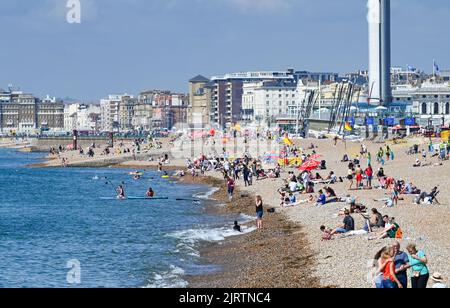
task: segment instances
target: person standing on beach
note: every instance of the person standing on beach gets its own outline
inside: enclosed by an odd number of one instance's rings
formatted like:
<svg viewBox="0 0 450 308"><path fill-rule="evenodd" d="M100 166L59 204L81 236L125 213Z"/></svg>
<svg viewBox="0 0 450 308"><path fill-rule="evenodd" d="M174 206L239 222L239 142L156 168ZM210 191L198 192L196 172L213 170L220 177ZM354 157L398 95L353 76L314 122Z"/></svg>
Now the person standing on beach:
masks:
<svg viewBox="0 0 450 308"><path fill-rule="evenodd" d="M367 168L365 169L365 173L367 181L367 187L368 189L372 189L373 170L371 165L369 164Z"/></svg>
<svg viewBox="0 0 450 308"><path fill-rule="evenodd" d="M382 287L388 289L395 289L399 288L402 289L403 287L402 283L399 280L396 274L395 267L394 259L395 255L394 248L390 247L383 252L381 266L380 271L383 272L383 278Z"/></svg>
<svg viewBox="0 0 450 308"><path fill-rule="evenodd" d="M354 175L354 171L353 168L349 168L348 170L347 179L348 179L350 183L349 190L352 190L353 184Z"/></svg>
<svg viewBox="0 0 450 308"><path fill-rule="evenodd" d="M362 185L363 175L363 171L360 165L358 165L355 172L356 176L357 189L360 189Z"/></svg>
<svg viewBox="0 0 450 308"><path fill-rule="evenodd" d="M408 282L407 267L409 264L409 258L407 254L405 252L401 251L401 247L400 242L396 241L393 246L395 257L394 255L395 273L403 288L407 289L408 287Z"/></svg>
<svg viewBox="0 0 450 308"><path fill-rule="evenodd" d="M256 207L257 223L257 227L258 229L262 229L263 227L263 217L264 213L263 202L262 198L259 194L257 197L256 195Z"/></svg>
<svg viewBox="0 0 450 308"><path fill-rule="evenodd" d="M428 259L423 251L417 249L415 244L411 244L406 247L409 253L409 265L404 268L411 268L412 270L411 284L413 289L423 289L427 288L428 281L430 277L428 267L427 268Z"/></svg>
<svg viewBox="0 0 450 308"><path fill-rule="evenodd" d="M227 184L227 188L229 199L232 200L235 187L235 181L232 179L234 178L228 177Z"/></svg>

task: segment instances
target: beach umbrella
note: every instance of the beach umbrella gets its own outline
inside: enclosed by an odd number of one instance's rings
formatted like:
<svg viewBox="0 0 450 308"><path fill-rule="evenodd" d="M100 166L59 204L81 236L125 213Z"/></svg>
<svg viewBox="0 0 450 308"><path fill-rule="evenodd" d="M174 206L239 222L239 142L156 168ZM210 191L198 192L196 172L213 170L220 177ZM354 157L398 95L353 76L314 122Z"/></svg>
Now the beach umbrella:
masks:
<svg viewBox="0 0 450 308"><path fill-rule="evenodd" d="M301 165L299 169L305 171L309 171L317 169L321 164L320 162L313 160L309 160Z"/></svg>

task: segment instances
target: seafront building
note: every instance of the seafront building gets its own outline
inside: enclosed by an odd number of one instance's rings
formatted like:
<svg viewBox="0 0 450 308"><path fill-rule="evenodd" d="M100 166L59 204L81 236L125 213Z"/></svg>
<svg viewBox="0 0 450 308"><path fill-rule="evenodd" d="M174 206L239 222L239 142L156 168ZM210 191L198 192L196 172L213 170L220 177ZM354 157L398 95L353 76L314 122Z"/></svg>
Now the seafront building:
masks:
<svg viewBox="0 0 450 308"><path fill-rule="evenodd" d="M110 95L106 98L100 101L101 117L101 131L106 132L118 132L122 133L139 132L148 132L156 129L173 129L177 123L186 123L188 110L188 98L185 94L173 93L170 91L152 90L142 92L136 97L128 94L120 95Z"/></svg>
<svg viewBox="0 0 450 308"><path fill-rule="evenodd" d="M187 123L188 111L189 104L187 95L178 93L173 93L170 91L161 91L155 90L154 92L152 104L153 108L152 125L154 129L168 129L170 130L174 128L178 125Z"/></svg>
<svg viewBox="0 0 450 308"><path fill-rule="evenodd" d="M69 133L77 130L83 132L99 132L101 123L100 121L101 117L101 109L99 105L90 105L75 103L73 104L65 105L64 110L64 131Z"/></svg>
<svg viewBox="0 0 450 308"><path fill-rule="evenodd" d="M103 99L100 101L101 119L101 130L104 132L116 132L120 131L120 125L119 121L120 115L119 111L121 102L123 97L132 97L127 94L122 95L109 95L108 98Z"/></svg>
<svg viewBox="0 0 450 308"><path fill-rule="evenodd" d="M450 83L428 83L423 84L412 93L412 111L417 120L417 124L424 126L444 126L450 124Z"/></svg>
<svg viewBox="0 0 450 308"><path fill-rule="evenodd" d="M189 96L188 119L188 123L198 128L203 128L211 124L211 116L213 85L209 79L201 75L199 75L189 80Z"/></svg>
<svg viewBox="0 0 450 308"><path fill-rule="evenodd" d="M245 83L254 83L268 81L278 82L283 81L289 81L294 82L294 70L289 70L287 71L274 71L244 72L228 74L222 76L215 76L211 78L212 84L212 93L211 116L213 123L220 127L230 127L234 124L242 120L242 106L243 88Z"/></svg>
<svg viewBox="0 0 450 308"><path fill-rule="evenodd" d="M43 132L59 132L64 130L64 106L63 102L53 97L48 96L44 99L40 99L31 94L28 94L21 91L14 91L11 89L7 91L0 89L0 130L2 134L19 135L41 134Z"/></svg>
<svg viewBox="0 0 450 308"><path fill-rule="evenodd" d="M307 98L308 92L312 88L305 85L300 81L297 83L290 81L264 81L255 83L245 83L243 87L243 96L242 100L243 108L243 112L242 117L244 122L251 123L264 124L270 127L274 126L278 117L287 116L297 117L298 112L305 104Z"/></svg>

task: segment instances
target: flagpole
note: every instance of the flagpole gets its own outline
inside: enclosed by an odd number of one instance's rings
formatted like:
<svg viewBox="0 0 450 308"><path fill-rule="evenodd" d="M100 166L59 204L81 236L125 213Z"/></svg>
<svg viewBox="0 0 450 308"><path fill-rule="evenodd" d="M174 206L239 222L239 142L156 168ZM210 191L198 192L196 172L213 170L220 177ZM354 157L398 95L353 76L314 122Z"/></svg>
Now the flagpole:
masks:
<svg viewBox="0 0 450 308"><path fill-rule="evenodd" d="M435 80L435 59L433 59L433 77Z"/></svg>

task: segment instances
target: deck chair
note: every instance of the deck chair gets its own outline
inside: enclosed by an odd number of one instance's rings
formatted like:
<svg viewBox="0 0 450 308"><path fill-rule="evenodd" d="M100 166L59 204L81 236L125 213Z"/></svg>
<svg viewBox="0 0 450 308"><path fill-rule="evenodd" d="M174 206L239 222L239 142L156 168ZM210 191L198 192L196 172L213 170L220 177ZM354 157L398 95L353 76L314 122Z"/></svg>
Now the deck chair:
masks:
<svg viewBox="0 0 450 308"><path fill-rule="evenodd" d="M439 201L437 199L437 195L441 192L439 191L435 192L437 193L432 194L429 196L431 205L432 204L435 203L439 205L441 205Z"/></svg>

